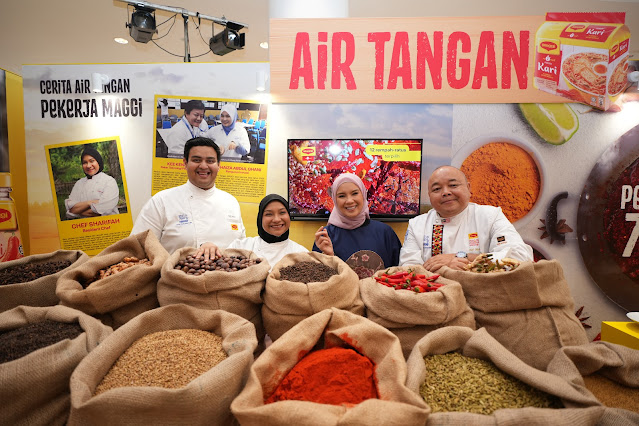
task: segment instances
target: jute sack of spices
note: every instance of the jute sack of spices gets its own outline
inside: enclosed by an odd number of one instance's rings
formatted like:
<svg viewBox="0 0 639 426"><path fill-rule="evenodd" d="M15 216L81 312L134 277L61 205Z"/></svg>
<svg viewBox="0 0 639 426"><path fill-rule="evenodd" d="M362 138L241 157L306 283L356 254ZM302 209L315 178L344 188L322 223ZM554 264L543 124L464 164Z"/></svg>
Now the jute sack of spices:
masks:
<svg viewBox="0 0 639 426"><path fill-rule="evenodd" d="M221 271L208 271L201 275L189 275L181 270L173 269L178 262L197 252L196 248L184 248L175 251L169 258L163 267L157 290L160 306L181 303L203 309L221 309L235 314L252 322L255 327L258 341L262 347L265 334L260 310L262 302L261 295L270 266L265 260L241 270L231 272ZM221 251L224 256L234 256L243 255L250 259L259 259L257 255L251 251L240 249L226 249Z"/></svg>
<svg viewBox="0 0 639 426"><path fill-rule="evenodd" d="M106 324L116 329L139 314L158 307L156 289L162 266L168 258L168 254L153 232L145 231L138 234L132 235L113 244L80 266L62 274L57 283L56 292L61 304L75 308L98 318ZM125 257L134 257L138 259L148 259L152 264L134 266L93 282L84 289L85 283L91 280L101 270L122 262Z"/></svg>
<svg viewBox="0 0 639 426"><path fill-rule="evenodd" d="M62 425L66 423L70 407L70 394L69 381L72 373L79 363L111 334L113 330L96 319L80 311L67 307L58 305L49 307L36 307L22 306L0 313L0 332L11 330L31 324L43 322L47 320L65 323L78 323L84 331L75 339L66 339L49 346L38 349L20 358L0 364L0 399L2 407L0 411L0 425Z"/></svg>
<svg viewBox="0 0 639 426"><path fill-rule="evenodd" d="M336 256L330 256L315 252L294 253L284 256L272 269L266 280L265 290L263 295L264 303L262 310L262 316L266 331L273 341L304 319L319 312L333 307L349 311L358 315L364 315L364 304L361 299L359 289L359 276L346 263ZM337 270L338 274L330 277L327 281L306 283L282 280L280 270L301 262L315 262L323 264Z"/></svg>
<svg viewBox="0 0 639 426"><path fill-rule="evenodd" d="M177 304L160 308L141 314L117 330L77 367L70 379L71 397L71 409L68 425L118 424L179 425L221 425L232 424L233 420L229 405L245 385L257 343L254 326L247 320L225 311L199 309L182 304ZM183 387L170 389L162 387L139 386L135 387L116 387L94 396L95 390L116 361L136 340L156 332L181 329L194 329L207 331L222 337L222 346L229 357ZM167 378L181 373L177 367L175 371L167 371ZM154 353L148 353L150 359Z"/></svg>
<svg viewBox="0 0 639 426"><path fill-rule="evenodd" d="M58 250L50 253L32 255L11 261L0 263L0 270L22 265L66 261L71 262L70 266L52 274L44 276L27 282L12 284L0 285L0 312L11 309L20 305L31 306L52 306L59 303L59 299L56 295L56 283L59 277L65 272L80 265L88 260L89 256L81 250Z"/></svg>
<svg viewBox="0 0 639 426"><path fill-rule="evenodd" d="M380 425L424 425L428 414L425 403L404 385L406 378L406 364L397 337L384 328L361 316L340 309L332 308L320 312L300 322L267 348L253 364L246 386L231 405L232 412L242 425L335 425L339 424ZM333 347L355 348L361 355L369 358L374 363L379 399L369 399L352 406L322 404L313 402L288 400L265 404L265 400L271 395L281 381L306 353L314 349L324 349Z"/></svg>
<svg viewBox="0 0 639 426"><path fill-rule="evenodd" d="M400 272L410 270L418 274L432 275L422 266L417 265L408 267L393 267L383 271L379 271L372 277L360 281L360 291L362 299L366 307L367 317L371 320L387 328L399 338L405 358L407 358L416 342L429 332L441 327L454 325L475 328L475 321L473 312L466 302L461 285L457 282L441 277L434 281L444 285L437 290L423 293L416 293L410 290L398 290L378 283L374 278L386 273L390 275Z"/></svg>
<svg viewBox="0 0 639 426"><path fill-rule="evenodd" d="M489 415L458 411L442 412L431 412L428 418L428 425L537 425L541 426L554 425L596 425L604 413L604 409L594 397L582 394L566 380L560 376L536 369L525 363L496 340L483 328L476 330L464 327L451 326L441 328L430 333L417 342L407 361L408 375L406 386L420 396L420 385L425 381L427 374L424 357L428 355L440 355L455 351L465 356L490 361L501 371L540 391L559 398L565 408L540 408L534 407L498 409ZM470 374L466 381L469 390L473 389L486 379ZM463 399L464 390L460 389L455 395ZM495 396L501 391L496 388ZM490 399L490 395L486 395L485 399ZM500 401L505 396L500 395Z"/></svg>
<svg viewBox="0 0 639 426"><path fill-rule="evenodd" d="M581 345L589 342L583 327L574 313L574 302L560 264L555 260L542 260L536 263L524 262L515 270L506 272L488 273L479 273L453 270L445 266L439 269L440 274L461 284L467 301L474 311L477 328L484 327L498 341L526 363L543 371L558 349L564 346Z"/></svg>
<svg viewBox="0 0 639 426"><path fill-rule="evenodd" d="M639 350L607 342L599 341L584 345L560 348L548 365L547 371L567 379L582 395L596 397L606 408L601 424L639 424Z"/></svg>

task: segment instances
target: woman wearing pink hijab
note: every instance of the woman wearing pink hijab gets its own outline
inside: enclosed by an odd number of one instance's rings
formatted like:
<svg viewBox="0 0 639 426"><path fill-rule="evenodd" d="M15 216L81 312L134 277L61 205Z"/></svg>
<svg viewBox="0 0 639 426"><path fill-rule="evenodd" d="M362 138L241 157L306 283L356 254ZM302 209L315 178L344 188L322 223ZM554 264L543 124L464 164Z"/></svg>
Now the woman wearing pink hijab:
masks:
<svg viewBox="0 0 639 426"><path fill-rule="evenodd" d="M335 179L331 188L331 195L334 203L334 207L328 219L328 226L322 227L316 232L313 251L321 252L328 255L336 255L346 262L353 253L362 250L370 250L378 254L384 262L384 267L398 266L401 242L392 228L387 224L370 219L367 197L367 190L359 177L350 173L343 173Z"/></svg>

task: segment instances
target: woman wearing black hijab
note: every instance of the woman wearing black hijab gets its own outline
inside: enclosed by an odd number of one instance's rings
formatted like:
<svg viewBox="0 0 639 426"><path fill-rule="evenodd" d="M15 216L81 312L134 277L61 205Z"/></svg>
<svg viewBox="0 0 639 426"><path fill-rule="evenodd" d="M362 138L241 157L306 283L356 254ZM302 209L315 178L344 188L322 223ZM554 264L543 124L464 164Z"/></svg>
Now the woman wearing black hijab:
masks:
<svg viewBox="0 0 639 426"><path fill-rule="evenodd" d="M228 248L246 249L252 251L261 257L267 260L272 267L287 254L299 252L309 252L306 248L299 244L289 239L290 215L288 202L282 197L276 194L269 194L262 199L259 206L257 220L258 236L241 239L237 239L230 244Z"/></svg>
<svg viewBox="0 0 639 426"><path fill-rule="evenodd" d="M67 219L73 219L106 215L120 214L117 206L119 199L119 190L115 179L103 172L103 159L99 152L94 147L86 146L80 156L82 166L85 176L77 181L74 186L68 199L65 200L66 212Z"/></svg>

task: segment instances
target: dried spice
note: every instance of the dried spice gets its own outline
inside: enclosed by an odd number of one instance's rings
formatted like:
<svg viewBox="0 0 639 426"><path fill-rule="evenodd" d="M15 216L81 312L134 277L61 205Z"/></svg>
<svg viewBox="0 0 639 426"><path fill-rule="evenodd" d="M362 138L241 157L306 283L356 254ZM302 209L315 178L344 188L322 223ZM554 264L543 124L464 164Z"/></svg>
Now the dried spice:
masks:
<svg viewBox="0 0 639 426"><path fill-rule="evenodd" d="M507 272L515 269L522 263L518 260L509 258L504 258L493 261L492 257L492 253L484 253L479 255L469 264L465 266L465 270L477 273L484 273Z"/></svg>
<svg viewBox="0 0 639 426"><path fill-rule="evenodd" d="M103 269L97 271L95 275L84 283L82 287L86 288L92 283L96 281L118 273L123 271L129 268L139 265L144 265L151 266L152 264L147 258L141 259L134 257L125 257L122 261Z"/></svg>
<svg viewBox="0 0 639 426"><path fill-rule="evenodd" d="M555 240L560 241L565 245L565 234L568 233L573 232L573 229L567 224L565 219L558 220L558 202L568 197L568 192L561 192L552 199L546 211L546 219L540 219L540 220L544 226L537 228L543 231L540 240L550 236L550 243L552 244Z"/></svg>
<svg viewBox="0 0 639 426"><path fill-rule="evenodd" d="M167 388L179 388L183 387L221 362L228 357L222 346L222 338L214 333L195 329L179 329L158 332L147 335L135 341L118 359L96 388L95 395L105 392L110 389L127 386L151 386Z"/></svg>
<svg viewBox="0 0 639 426"><path fill-rule="evenodd" d="M392 274L385 272L375 278L376 281L381 284L396 290L407 290L419 293L436 291L445 284L434 282L441 276L438 274L427 276L424 274L418 274L410 269L406 271L398 271Z"/></svg>
<svg viewBox="0 0 639 426"><path fill-rule="evenodd" d="M306 283L307 284L311 282L323 282L328 280L331 276L338 275L338 271L335 269L322 263L316 262L307 261L301 262L280 269L280 276L282 280Z"/></svg>
<svg viewBox="0 0 639 426"><path fill-rule="evenodd" d="M430 355L424 357L426 369L426 379L420 387L420 393L433 412L467 412L488 415L499 409L532 407L547 408L562 408L563 406L558 398L536 389L501 371L490 361L468 357L456 352L452 352L441 355Z"/></svg>
<svg viewBox="0 0 639 426"><path fill-rule="evenodd" d="M51 275L63 270L70 266L73 263L65 259L64 261L54 261L42 263L27 263L10 267L0 270L0 285L5 285L29 282L45 276Z"/></svg>
<svg viewBox="0 0 639 426"><path fill-rule="evenodd" d="M616 382L600 374L594 374L583 377L585 387L605 406L625 409L630 411L639 412L639 388L632 388Z"/></svg>
<svg viewBox="0 0 639 426"><path fill-rule="evenodd" d="M265 400L265 404L286 400L294 400L307 401L325 404L342 405L342 404L353 405L378 396L373 361L352 349L337 347L318 350L308 354L298 362L284 378L272 394Z"/></svg>
<svg viewBox="0 0 639 426"><path fill-rule="evenodd" d="M66 339L73 339L85 332L77 322L69 323L59 322L50 320L46 320L41 322L28 324L15 329L0 331L0 363L8 362L23 357L37 350L54 344Z"/></svg>
<svg viewBox="0 0 639 426"><path fill-rule="evenodd" d="M197 257L190 255L183 260L179 260L173 269L181 270L189 275L200 275L208 271L220 271L233 272L244 269L253 265L261 263L263 259L250 259L243 255L220 256L216 256L213 258L205 261L203 255Z"/></svg>

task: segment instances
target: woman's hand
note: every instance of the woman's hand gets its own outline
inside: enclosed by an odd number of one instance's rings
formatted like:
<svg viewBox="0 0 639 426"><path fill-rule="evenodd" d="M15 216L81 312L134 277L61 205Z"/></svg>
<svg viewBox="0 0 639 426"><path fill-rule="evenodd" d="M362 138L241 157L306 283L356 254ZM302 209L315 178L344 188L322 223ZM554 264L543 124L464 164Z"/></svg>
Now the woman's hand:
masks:
<svg viewBox="0 0 639 426"><path fill-rule="evenodd" d="M456 254L441 254L432 257L423 264L424 268L431 272L435 272L443 266L447 266L452 269L457 270L463 270L466 265L470 263L469 259L465 258L460 258L456 257Z"/></svg>
<svg viewBox="0 0 639 426"><path fill-rule="evenodd" d="M232 140L228 146L228 149L231 150L235 150L235 149L237 146L237 144L233 141Z"/></svg>
<svg viewBox="0 0 639 426"><path fill-rule="evenodd" d="M334 256L333 246L332 242L325 227L321 226L315 234L315 244L324 254Z"/></svg>
<svg viewBox="0 0 639 426"><path fill-rule="evenodd" d="M195 255L195 257L200 257L198 256L204 255L204 260L214 259L216 256L220 257L223 255L219 249L215 244L210 242L206 242L201 245Z"/></svg>

